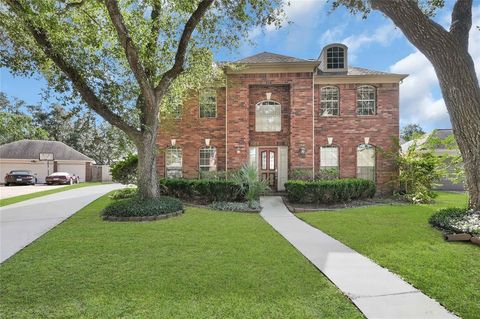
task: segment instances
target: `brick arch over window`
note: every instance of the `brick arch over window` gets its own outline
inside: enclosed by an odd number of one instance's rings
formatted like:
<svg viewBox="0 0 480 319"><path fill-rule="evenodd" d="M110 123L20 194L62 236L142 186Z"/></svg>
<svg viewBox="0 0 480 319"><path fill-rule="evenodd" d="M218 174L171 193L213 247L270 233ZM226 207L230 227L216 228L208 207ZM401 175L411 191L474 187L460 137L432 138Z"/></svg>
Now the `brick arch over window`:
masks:
<svg viewBox="0 0 480 319"><path fill-rule="evenodd" d="M325 86L320 89L320 116L339 116L339 91L338 87L334 86Z"/></svg>
<svg viewBox="0 0 480 319"><path fill-rule="evenodd" d="M374 145L368 144L361 144L357 146L357 157L356 155L357 163L357 178L367 179L370 180L375 181L376 177L376 149Z"/></svg>
<svg viewBox="0 0 480 319"><path fill-rule="evenodd" d="M369 85L362 85L357 88L357 115L369 116L370 115L376 115L377 110L376 107L376 87Z"/></svg>
<svg viewBox="0 0 480 319"><path fill-rule="evenodd" d="M282 118L281 109L281 105L279 102L272 100L264 100L257 103L255 107L255 130L258 132L281 132L281 116Z"/></svg>

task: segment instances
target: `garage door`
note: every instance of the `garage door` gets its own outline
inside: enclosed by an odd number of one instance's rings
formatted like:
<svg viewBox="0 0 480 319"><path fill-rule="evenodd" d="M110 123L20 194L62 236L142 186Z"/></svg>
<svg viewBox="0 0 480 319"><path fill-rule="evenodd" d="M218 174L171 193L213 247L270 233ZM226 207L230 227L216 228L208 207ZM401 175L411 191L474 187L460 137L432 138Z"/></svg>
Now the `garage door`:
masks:
<svg viewBox="0 0 480 319"><path fill-rule="evenodd" d="M75 174L75 175L80 177L80 182L85 182L85 177L86 168L85 163L79 164L62 163L58 163L57 166L57 171L60 172L66 172L72 175Z"/></svg>
<svg viewBox="0 0 480 319"><path fill-rule="evenodd" d="M45 183L45 177L48 175L47 164L46 162L26 163L19 162L15 163L11 163L0 162L0 176L2 184L4 181L3 179L6 174L12 170L30 170L34 175L36 173L37 183ZM49 172L53 174L53 163L49 162Z"/></svg>

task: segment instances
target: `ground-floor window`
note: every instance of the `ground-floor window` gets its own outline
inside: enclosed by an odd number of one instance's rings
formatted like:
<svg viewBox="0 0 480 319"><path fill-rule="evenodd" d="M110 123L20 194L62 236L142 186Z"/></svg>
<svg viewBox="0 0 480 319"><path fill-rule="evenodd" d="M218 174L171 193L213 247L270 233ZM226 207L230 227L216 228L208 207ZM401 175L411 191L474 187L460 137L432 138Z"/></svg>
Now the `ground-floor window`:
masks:
<svg viewBox="0 0 480 319"><path fill-rule="evenodd" d="M216 171L217 169L217 157L216 148L214 147L204 147L200 149L199 158L199 171L202 172Z"/></svg>
<svg viewBox="0 0 480 319"><path fill-rule="evenodd" d="M165 167L166 171L165 174L166 178L181 178L182 176L182 168L183 156L182 149L178 147L171 147L166 149L165 156Z"/></svg>
<svg viewBox="0 0 480 319"><path fill-rule="evenodd" d="M373 145L367 144L362 144L357 147L357 178L367 179L370 180L375 181L375 149Z"/></svg>
<svg viewBox="0 0 480 319"><path fill-rule="evenodd" d="M323 170L329 170L334 171L335 169L338 173L339 163L339 151L337 146L322 146L320 149L320 169Z"/></svg>

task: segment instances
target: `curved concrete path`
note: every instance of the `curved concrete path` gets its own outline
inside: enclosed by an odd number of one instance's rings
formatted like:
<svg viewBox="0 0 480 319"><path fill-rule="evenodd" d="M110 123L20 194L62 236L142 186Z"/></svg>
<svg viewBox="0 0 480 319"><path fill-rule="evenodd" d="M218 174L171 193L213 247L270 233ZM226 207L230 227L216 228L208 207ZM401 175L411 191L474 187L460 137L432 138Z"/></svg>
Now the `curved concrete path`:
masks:
<svg viewBox="0 0 480 319"><path fill-rule="evenodd" d="M124 187L120 184L104 184L106 185L91 186L65 191L24 201L14 204L0 207L0 263L6 260L51 229L96 199L109 192Z"/></svg>
<svg viewBox="0 0 480 319"><path fill-rule="evenodd" d="M261 197L261 216L335 284L340 290L348 296L367 318L379 318L392 319L401 318L410 319L414 318L428 319L457 318L438 303L404 281L399 277L319 230L313 227L294 216L286 207L280 197L276 196Z"/></svg>

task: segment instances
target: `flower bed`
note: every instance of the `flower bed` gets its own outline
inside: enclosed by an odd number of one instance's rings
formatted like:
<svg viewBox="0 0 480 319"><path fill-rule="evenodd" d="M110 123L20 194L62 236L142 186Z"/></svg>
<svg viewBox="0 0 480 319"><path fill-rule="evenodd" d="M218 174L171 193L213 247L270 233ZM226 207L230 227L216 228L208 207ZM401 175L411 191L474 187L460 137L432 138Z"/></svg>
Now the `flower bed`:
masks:
<svg viewBox="0 0 480 319"><path fill-rule="evenodd" d="M450 241L471 241L474 243L479 244L480 230L480 211L468 210L461 208L446 208L438 211L430 217L429 222L432 226L442 230L445 234L446 239Z"/></svg>
<svg viewBox="0 0 480 319"><path fill-rule="evenodd" d="M251 213L257 213L261 211L261 207L259 202L257 201L256 201L251 204L247 202L215 202L209 205L209 208L222 211L246 212Z"/></svg>

